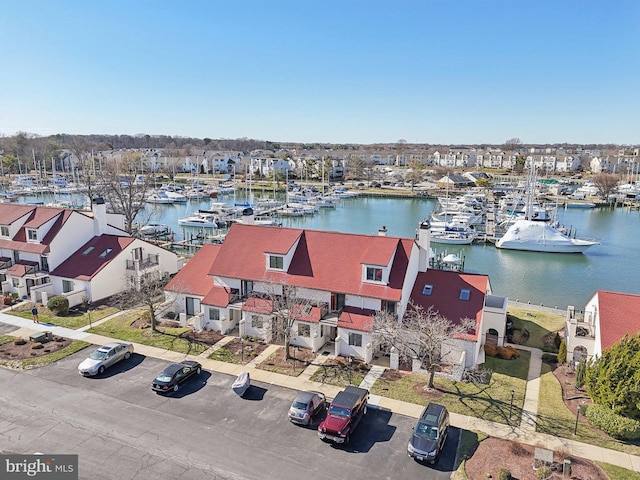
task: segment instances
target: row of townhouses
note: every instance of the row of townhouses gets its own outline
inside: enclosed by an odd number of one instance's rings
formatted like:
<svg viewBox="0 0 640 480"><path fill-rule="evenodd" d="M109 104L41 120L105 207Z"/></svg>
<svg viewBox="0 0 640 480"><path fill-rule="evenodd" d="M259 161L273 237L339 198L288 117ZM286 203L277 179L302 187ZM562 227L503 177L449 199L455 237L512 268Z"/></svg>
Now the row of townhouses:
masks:
<svg viewBox="0 0 640 480"><path fill-rule="evenodd" d="M203 151L196 155L172 156L158 149L146 149L135 151L106 151L95 154L99 162L121 162L128 154L137 153L139 157L139 171L173 171L177 173L206 174L237 174L269 177L274 173L302 175L311 173L319 177L324 172L325 178L340 179L344 177L351 163L356 159L363 165L408 167L416 162L426 167L465 168L480 168L510 170L516 166L519 157L548 173L576 172L583 168L596 172L624 173L638 170L640 162L637 149L629 151L609 152L605 153L599 150L581 150L565 154L563 149L532 149L528 151L505 151L498 149L452 148L445 152L437 151L391 153L364 150L355 152L335 151L304 151L299 153L294 150L255 150L250 152L214 151ZM73 163L67 155L64 161ZM67 172L73 167L67 166Z"/></svg>

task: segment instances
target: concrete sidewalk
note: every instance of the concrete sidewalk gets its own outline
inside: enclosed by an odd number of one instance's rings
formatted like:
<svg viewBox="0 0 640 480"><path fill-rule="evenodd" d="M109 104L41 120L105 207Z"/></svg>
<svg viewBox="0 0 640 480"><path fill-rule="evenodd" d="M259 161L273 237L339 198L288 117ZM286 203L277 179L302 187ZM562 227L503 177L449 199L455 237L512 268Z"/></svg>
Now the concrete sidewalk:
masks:
<svg viewBox="0 0 640 480"><path fill-rule="evenodd" d="M564 449L574 456L616 465L640 473L640 457L572 440L535 432L542 351L535 349L531 349L518 345L517 348L531 350L531 360L521 422L513 426L487 421L473 417L451 413L451 424L458 428L485 433L491 436L546 448L552 450ZM188 359L200 362L204 369L234 376L244 371L249 372L252 379L257 382L275 385L296 390L312 390L321 391L332 399L342 388L311 381L312 369L317 369L318 365L310 365L300 376L296 377L270 372L256 368L255 364L241 365L211 360L202 356L187 355L150 346L134 343L135 353L172 362L177 362ZM6 314L0 312L0 322L18 327L10 335L25 337L38 331L50 331L57 335L101 345L111 342L111 338L47 324L37 324L30 320ZM424 406L378 396L372 396L371 406L407 416L418 418ZM372 378L382 373L379 367L367 380L367 385L376 379Z"/></svg>

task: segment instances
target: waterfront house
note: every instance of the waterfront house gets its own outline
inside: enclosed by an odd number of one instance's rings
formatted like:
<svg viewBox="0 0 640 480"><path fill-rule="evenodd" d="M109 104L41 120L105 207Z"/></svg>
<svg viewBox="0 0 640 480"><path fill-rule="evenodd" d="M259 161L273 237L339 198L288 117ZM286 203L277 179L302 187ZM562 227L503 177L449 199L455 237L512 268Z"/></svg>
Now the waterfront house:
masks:
<svg viewBox="0 0 640 480"><path fill-rule="evenodd" d="M274 303L284 293L294 290L296 295L290 308L294 309L291 344L317 351L328 351L336 355L351 356L370 362L374 356L385 354L375 342L373 316L380 311L390 312L401 319L411 299L418 305L432 306L455 323L467 317L476 319L476 329L463 339L458 339L451 358L470 368L484 361L482 345L486 342L502 344L506 326L506 298L492 295L488 276L449 271L435 271L427 268L431 254L429 224L422 224L415 239L387 236L383 231L378 235L361 235L303 229L260 226L247 223L232 225L222 246L204 246L165 287L166 303L173 303L176 312L193 315L196 328L213 328L222 332L261 337L268 342L281 342ZM433 286L433 295L428 298L421 294L425 282Z"/></svg>
<svg viewBox="0 0 640 480"><path fill-rule="evenodd" d="M62 295L67 297L71 306L88 301L97 301L129 288L130 281L150 271L159 270L168 275L176 273L180 265L178 257L173 253L139 239L131 238L124 230L124 216L106 213L106 205L102 199L94 199L93 211L85 211L29 205L0 204L0 283L4 294L15 294L20 298L43 303L53 295Z"/></svg>
<svg viewBox="0 0 640 480"><path fill-rule="evenodd" d="M600 356L602 352L618 342L626 335L635 335L640 333L640 295L598 290L586 304L583 315L576 312L573 306L568 306L565 325L565 338L567 349L567 361L577 362L581 357L590 358Z"/></svg>

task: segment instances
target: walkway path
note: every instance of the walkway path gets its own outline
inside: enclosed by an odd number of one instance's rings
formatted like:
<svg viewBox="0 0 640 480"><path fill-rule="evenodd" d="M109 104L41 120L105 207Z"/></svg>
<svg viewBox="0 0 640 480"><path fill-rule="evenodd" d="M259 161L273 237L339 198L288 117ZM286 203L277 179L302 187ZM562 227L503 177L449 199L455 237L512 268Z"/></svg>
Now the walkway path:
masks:
<svg viewBox="0 0 640 480"><path fill-rule="evenodd" d="M574 456L616 465L640 473L640 457L572 440L535 432L535 420L537 413L541 351L531 348L532 358L523 410L526 418L516 427L458 414L451 412L451 424L458 428L485 433L494 437L512 440L553 450L563 449ZM133 348L139 354L172 362L188 359L200 361L205 369L235 376L242 371L249 371L252 379L257 382L281 386L295 390L316 390L324 392L328 398L333 398L342 388L311 381L308 372L313 367L309 367L298 377L294 377L275 373L255 368L257 358L249 365L240 365L212 360L198 356L193 356L135 343ZM44 324L34 324L31 320L0 313L0 322L18 327L11 335L25 337L38 331L52 331L54 334L69 338L78 339L100 345L113 341L109 338L71 329ZM418 418L423 406L383 397L377 397L372 405L399 414ZM362 384L368 385L375 375L381 374L384 369L373 367ZM267 349L262 353L266 355ZM519 344L518 348L523 349Z"/></svg>

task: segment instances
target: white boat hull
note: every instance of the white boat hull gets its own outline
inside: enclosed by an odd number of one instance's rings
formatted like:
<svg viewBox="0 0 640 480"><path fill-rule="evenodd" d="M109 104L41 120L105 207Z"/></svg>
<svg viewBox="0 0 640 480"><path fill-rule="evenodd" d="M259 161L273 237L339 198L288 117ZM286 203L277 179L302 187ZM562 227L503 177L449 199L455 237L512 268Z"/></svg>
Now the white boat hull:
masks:
<svg viewBox="0 0 640 480"><path fill-rule="evenodd" d="M527 220L518 220L508 229L504 236L497 241L495 245L497 248L513 250L555 253L583 253L592 246L598 244L598 242L571 238L552 226L544 222L539 222Z"/></svg>

